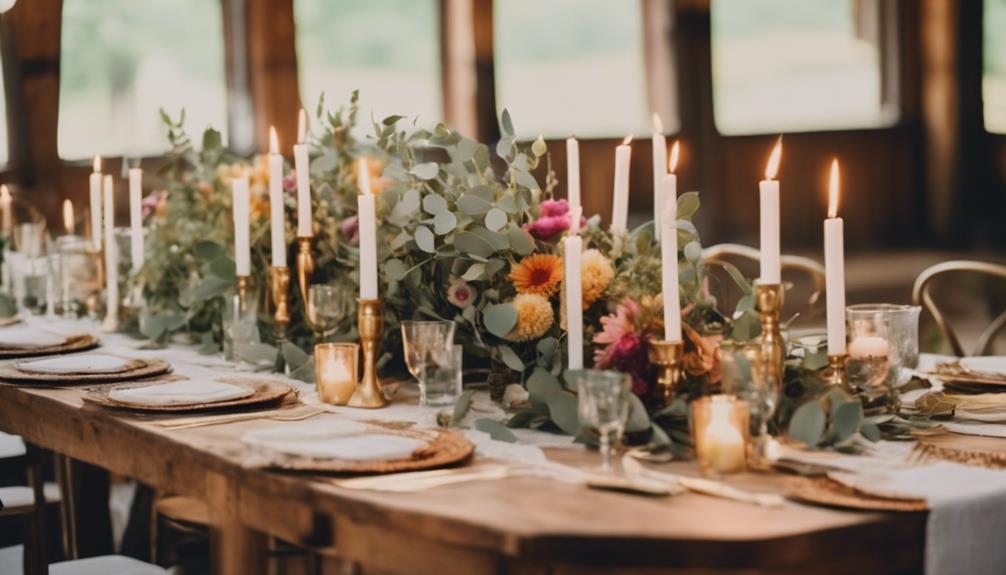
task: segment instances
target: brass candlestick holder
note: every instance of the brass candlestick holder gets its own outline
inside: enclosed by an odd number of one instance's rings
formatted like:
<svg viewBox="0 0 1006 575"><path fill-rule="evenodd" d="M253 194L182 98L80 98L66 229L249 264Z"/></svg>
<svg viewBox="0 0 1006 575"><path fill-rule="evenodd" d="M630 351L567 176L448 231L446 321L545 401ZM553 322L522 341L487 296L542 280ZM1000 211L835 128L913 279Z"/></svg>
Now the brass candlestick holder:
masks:
<svg viewBox="0 0 1006 575"><path fill-rule="evenodd" d="M306 316L311 323L308 302L309 288L310 280L316 268L316 264L311 245L313 237L309 236L297 237L298 247L296 259L297 263L297 271L298 285Z"/></svg>
<svg viewBox="0 0 1006 575"><path fill-rule="evenodd" d="M786 346L781 333L780 316L784 300L784 287L780 284L755 285L756 308L759 313L761 326L761 333L760 340L765 368L765 374L773 383L780 391L783 384L783 366L786 355Z"/></svg>
<svg viewBox="0 0 1006 575"><path fill-rule="evenodd" d="M825 373L825 377L827 384L831 387L838 387L852 394L851 386L848 383L846 376L846 363L848 358L848 354L828 354L828 367Z"/></svg>
<svg viewBox="0 0 1006 575"><path fill-rule="evenodd" d="M648 355L650 362L658 367L657 385L653 392L655 399L663 405L669 405L682 382L683 376L681 362L684 346L682 341L651 340L649 344Z"/></svg>
<svg viewBox="0 0 1006 575"><path fill-rule="evenodd" d="M288 267L278 267L274 266L269 268L269 286L274 309L275 335L277 343L281 344L287 341L287 327L290 321L289 296L290 271Z"/></svg>
<svg viewBox="0 0 1006 575"><path fill-rule="evenodd" d="M251 287L251 277L247 275L238 275L236 285L239 309L243 313L248 311L250 302L249 295Z"/></svg>
<svg viewBox="0 0 1006 575"><path fill-rule="evenodd" d="M363 362L363 377L348 403L350 407L371 408L379 408L387 405L388 401L383 394L377 376L377 358L384 325L382 304L380 299L358 299L358 329Z"/></svg>

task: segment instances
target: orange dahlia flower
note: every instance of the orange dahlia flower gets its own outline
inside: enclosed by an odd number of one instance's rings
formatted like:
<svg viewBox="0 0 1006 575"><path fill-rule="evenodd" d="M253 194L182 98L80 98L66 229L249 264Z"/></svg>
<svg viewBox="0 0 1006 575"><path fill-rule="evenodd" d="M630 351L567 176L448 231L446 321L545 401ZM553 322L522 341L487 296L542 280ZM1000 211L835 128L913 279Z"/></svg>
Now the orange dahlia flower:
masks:
<svg viewBox="0 0 1006 575"><path fill-rule="evenodd" d="M540 295L548 298L557 292L561 284L564 272L563 267L563 260L559 256L551 254L533 254L524 258L517 264L513 266L509 277L518 293Z"/></svg>

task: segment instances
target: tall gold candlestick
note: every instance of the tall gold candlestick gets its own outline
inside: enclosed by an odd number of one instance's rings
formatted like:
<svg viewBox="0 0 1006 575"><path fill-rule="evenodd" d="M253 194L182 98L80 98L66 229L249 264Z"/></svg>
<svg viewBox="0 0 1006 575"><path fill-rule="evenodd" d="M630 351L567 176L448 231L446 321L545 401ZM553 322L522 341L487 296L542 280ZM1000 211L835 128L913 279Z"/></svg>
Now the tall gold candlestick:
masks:
<svg viewBox="0 0 1006 575"><path fill-rule="evenodd" d="M665 406L670 404L683 379L681 360L683 353L683 342L679 341L652 340L649 344L649 361L658 367L658 371L656 387L653 391L654 399Z"/></svg>
<svg viewBox="0 0 1006 575"><path fill-rule="evenodd" d="M378 408L386 406L388 402L381 389L377 375L377 358L379 350L380 341L383 334L383 309L381 300L358 299L358 329L363 359L363 377L349 401L348 405L352 407L369 408Z"/></svg>
<svg viewBox="0 0 1006 575"><path fill-rule="evenodd" d="M313 318L310 318L308 302L309 288L311 278L316 268L316 264L311 245L313 237L309 236L297 237L298 247L296 258L297 264L297 270L298 286L301 296L306 316L310 323Z"/></svg>
<svg viewBox="0 0 1006 575"><path fill-rule="evenodd" d="M245 275L243 276L237 276L237 283L236 287L237 289L239 310L243 313L248 311L250 301L249 298L249 294L251 287L251 280L250 276Z"/></svg>
<svg viewBox="0 0 1006 575"><path fill-rule="evenodd" d="M755 285L756 308L759 313L761 326L761 333L760 340L766 376L771 380L777 391L781 391L783 383L783 366L786 355L786 346L781 333L780 316L784 299L784 287L780 284Z"/></svg>
<svg viewBox="0 0 1006 575"><path fill-rule="evenodd" d="M289 294L290 272L289 267L278 267L274 266L269 268L269 284L271 296L274 307L274 320L277 342L282 343L286 341L286 330L290 321L289 302Z"/></svg>

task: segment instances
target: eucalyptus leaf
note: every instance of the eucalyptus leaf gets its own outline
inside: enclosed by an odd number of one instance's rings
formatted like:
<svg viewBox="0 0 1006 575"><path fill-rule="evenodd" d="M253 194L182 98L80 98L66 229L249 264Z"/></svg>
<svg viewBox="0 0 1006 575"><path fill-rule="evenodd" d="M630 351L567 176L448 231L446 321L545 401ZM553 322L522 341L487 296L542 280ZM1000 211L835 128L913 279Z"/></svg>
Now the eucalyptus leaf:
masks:
<svg viewBox="0 0 1006 575"><path fill-rule="evenodd" d="M531 254L534 250L534 240L530 234L518 226L514 225L507 231L507 237L513 250L518 254L523 256Z"/></svg>
<svg viewBox="0 0 1006 575"><path fill-rule="evenodd" d="M295 369L291 369L290 373L290 377L299 381L312 384L315 383L316 375L315 357L309 357L301 366Z"/></svg>
<svg viewBox="0 0 1006 575"><path fill-rule="evenodd" d="M551 367L557 350L559 346L559 341L553 337L546 337L538 341L536 346L537 358L537 365L546 369Z"/></svg>
<svg viewBox="0 0 1006 575"><path fill-rule="evenodd" d="M453 243L455 247L463 252L483 258L488 258L494 254L496 250L487 240L469 231L464 231L456 234L453 239Z"/></svg>
<svg viewBox="0 0 1006 575"><path fill-rule="evenodd" d="M493 440L511 443L516 443L518 440L517 436L506 426L495 420L486 418L482 418L474 421L474 428L488 434Z"/></svg>
<svg viewBox="0 0 1006 575"><path fill-rule="evenodd" d="M863 416L862 405L857 401L850 401L838 405L833 409L832 418L832 425L838 442L844 441L853 435L859 429Z"/></svg>
<svg viewBox="0 0 1006 575"><path fill-rule="evenodd" d="M514 350L506 345L500 345L497 349L499 350L501 358L504 364L511 369L519 373L523 372L525 367L523 362Z"/></svg>
<svg viewBox="0 0 1006 575"><path fill-rule="evenodd" d="M413 236L407 230L403 230L392 239L390 243L390 248L393 250L397 250L403 247L408 244L408 242L413 240Z"/></svg>
<svg viewBox="0 0 1006 575"><path fill-rule="evenodd" d="M391 259L384 263L384 272L387 279L391 281L399 281L403 279L408 272L408 268L402 260L398 259Z"/></svg>
<svg viewBox="0 0 1006 575"><path fill-rule="evenodd" d="M646 409L639 397L633 393L629 395L629 413L625 428L625 432L639 432L647 430L651 427L651 421Z"/></svg>
<svg viewBox="0 0 1006 575"><path fill-rule="evenodd" d="M436 178L439 172L439 167L437 163L433 162L425 162L427 163L416 164L410 171L410 173L423 180L430 180Z"/></svg>
<svg viewBox="0 0 1006 575"><path fill-rule="evenodd" d="M475 390L466 390L460 394L455 403L454 409L453 409L450 421L450 426L457 426L461 424L471 407Z"/></svg>
<svg viewBox="0 0 1006 575"><path fill-rule="evenodd" d="M815 448L819 443L825 430L826 418L825 413L818 401L810 401L802 405L795 410L789 424L788 435L792 438L803 443L810 448Z"/></svg>
<svg viewBox="0 0 1006 575"><path fill-rule="evenodd" d="M467 281L473 281L481 279L483 277L485 270L485 263L476 262L469 267L461 277L463 279Z"/></svg>
<svg viewBox="0 0 1006 575"><path fill-rule="evenodd" d="M459 210L466 215L475 216L483 214L489 211L493 206L492 202L481 197L473 193L469 192L462 195L458 200L457 205Z"/></svg>
<svg viewBox="0 0 1006 575"><path fill-rule="evenodd" d="M496 145L496 154L500 157L505 159L509 156L512 149L513 149L514 143L513 139L508 137L504 137L499 140Z"/></svg>
<svg viewBox="0 0 1006 575"><path fill-rule="evenodd" d="M448 204L444 197L438 194L432 193L425 196L422 201L423 208L428 214L436 216L448 210Z"/></svg>
<svg viewBox="0 0 1006 575"><path fill-rule="evenodd" d="M488 211L485 217L485 227L491 231L497 232L503 228L507 223L507 215L503 210L494 207Z"/></svg>
<svg viewBox="0 0 1006 575"><path fill-rule="evenodd" d="M528 378L526 384L531 399L542 404L547 404L548 398L555 394L563 392L562 385L556 376L547 370L540 367L536 367Z"/></svg>
<svg viewBox="0 0 1006 575"><path fill-rule="evenodd" d="M677 214L679 219L684 219L689 220L698 211L700 204L699 193L695 191L691 191L680 195L677 200Z"/></svg>
<svg viewBox="0 0 1006 575"><path fill-rule="evenodd" d="M501 115L501 130L504 135L511 137L511 138L515 136L515 132L510 114L508 110L505 107Z"/></svg>
<svg viewBox="0 0 1006 575"><path fill-rule="evenodd" d="M282 351L284 359L289 367L293 370L302 366L306 363L310 356L298 347L290 342L285 342L282 347Z"/></svg>
<svg viewBox="0 0 1006 575"><path fill-rule="evenodd" d="M208 268L209 273L219 279L232 283L236 281L236 264L234 260L224 254L210 261Z"/></svg>
<svg viewBox="0 0 1006 575"><path fill-rule="evenodd" d="M694 264L696 264L702 260L702 247L698 242L692 241L685 245L683 252L687 260Z"/></svg>
<svg viewBox="0 0 1006 575"><path fill-rule="evenodd" d="M420 225L415 228L414 236L417 246L422 250L428 253L436 253L435 242L435 237L432 231L424 226Z"/></svg>
<svg viewBox="0 0 1006 575"><path fill-rule="evenodd" d="M581 427L578 415L578 402L576 397L572 394L565 391L561 391L550 396L547 401L550 416L552 420L562 431L568 435L575 435L579 433Z"/></svg>
<svg viewBox="0 0 1006 575"><path fill-rule="evenodd" d="M433 223L435 231L437 235L445 235L453 231L457 226L458 220L454 213L447 211L443 211L435 217Z"/></svg>
<svg viewBox="0 0 1006 575"><path fill-rule="evenodd" d="M199 259L209 261L225 254L225 248L221 243L211 240L199 240L193 247L193 254Z"/></svg>
<svg viewBox="0 0 1006 575"><path fill-rule="evenodd" d="M537 139L533 143L531 147L531 151L536 157L540 157L544 155L547 151L547 146L544 139L542 135L539 135Z"/></svg>
<svg viewBox="0 0 1006 575"><path fill-rule="evenodd" d="M487 306L483 312L483 320L489 332L498 337L502 338L511 332L517 322L517 311L515 307L508 303L501 303Z"/></svg>

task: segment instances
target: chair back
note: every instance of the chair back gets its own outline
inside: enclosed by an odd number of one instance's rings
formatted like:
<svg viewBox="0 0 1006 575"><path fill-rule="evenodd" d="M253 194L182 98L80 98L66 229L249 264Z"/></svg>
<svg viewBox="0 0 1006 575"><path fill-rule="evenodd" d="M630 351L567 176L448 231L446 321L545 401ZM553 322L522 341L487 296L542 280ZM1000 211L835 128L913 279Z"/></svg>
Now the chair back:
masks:
<svg viewBox="0 0 1006 575"><path fill-rule="evenodd" d="M823 313L823 309L817 305L825 288L825 267L813 258L791 255L783 255L780 260L785 282L792 284L788 289L782 317L784 322L795 314L800 313L802 322L821 320L817 316ZM722 282L731 281L716 271L717 267L724 269L728 266L735 266L744 276L744 269L751 270L760 262L760 250L740 244L722 243L703 249L703 260L710 268L710 272ZM740 296L736 294L732 297L725 293L716 294L720 310L728 315L732 313Z"/></svg>
<svg viewBox="0 0 1006 575"><path fill-rule="evenodd" d="M915 305L920 305L932 315L933 319L941 333L948 341L954 354L961 358L967 355L956 332L948 322L944 313L936 303L932 293L933 281L940 276L958 276L964 274L976 274L985 279L1006 281L1006 266L994 263L966 260L953 260L934 265L923 271L916 280L913 289L913 301ZM1006 308L992 314L993 319L980 335L975 346L973 355L986 355L991 353L995 339L1006 327ZM991 297L997 292L989 292Z"/></svg>

